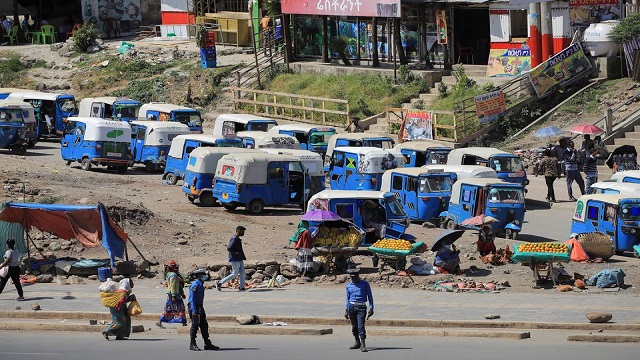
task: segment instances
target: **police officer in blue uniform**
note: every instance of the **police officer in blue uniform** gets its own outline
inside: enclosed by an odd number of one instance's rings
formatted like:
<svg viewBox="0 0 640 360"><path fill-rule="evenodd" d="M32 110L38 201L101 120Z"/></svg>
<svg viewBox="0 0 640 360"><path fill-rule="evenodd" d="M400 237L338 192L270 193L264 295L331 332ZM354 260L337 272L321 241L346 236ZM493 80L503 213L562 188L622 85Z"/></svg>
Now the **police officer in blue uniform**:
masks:
<svg viewBox="0 0 640 360"><path fill-rule="evenodd" d="M208 330L208 324L205 311L203 307L204 295L204 291L205 291L202 278L206 275L206 269L198 269L192 273L196 278L189 288L189 299L188 308L191 321L190 336L191 340L190 345L190 350L195 351L200 351L200 349L196 343L197 330L200 329L200 331L205 343L204 350L218 350L219 348L210 342Z"/></svg>
<svg viewBox="0 0 640 360"><path fill-rule="evenodd" d="M344 318L350 320L352 327L352 333L355 339L355 343L349 349L359 349L363 352L367 352L366 343L365 316L368 320L374 313L374 303L371 288L368 282L359 278L359 269L355 268L350 268L346 270L350 276L351 280L346 286L346 304ZM369 303L369 309L367 314L367 300Z"/></svg>

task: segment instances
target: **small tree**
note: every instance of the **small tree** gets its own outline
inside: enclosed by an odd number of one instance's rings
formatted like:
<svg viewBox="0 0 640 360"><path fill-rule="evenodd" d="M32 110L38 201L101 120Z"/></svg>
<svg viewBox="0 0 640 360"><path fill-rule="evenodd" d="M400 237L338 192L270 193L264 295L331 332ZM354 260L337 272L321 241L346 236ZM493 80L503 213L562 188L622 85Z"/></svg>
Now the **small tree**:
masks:
<svg viewBox="0 0 640 360"><path fill-rule="evenodd" d="M73 37L74 42L74 46L76 50L82 52L86 52L89 47L95 44L96 39L98 39L99 35L98 31L95 26L91 23L85 22L79 29L74 32Z"/></svg>
<svg viewBox="0 0 640 360"><path fill-rule="evenodd" d="M337 53L345 65L352 66L346 54L346 52L348 45L348 39L344 36L338 36L331 39L329 47L333 52Z"/></svg>
<svg viewBox="0 0 640 360"><path fill-rule="evenodd" d="M612 30L609 35L612 40L619 44L627 43L635 39L640 39L640 13L636 13L624 19L616 26Z"/></svg>

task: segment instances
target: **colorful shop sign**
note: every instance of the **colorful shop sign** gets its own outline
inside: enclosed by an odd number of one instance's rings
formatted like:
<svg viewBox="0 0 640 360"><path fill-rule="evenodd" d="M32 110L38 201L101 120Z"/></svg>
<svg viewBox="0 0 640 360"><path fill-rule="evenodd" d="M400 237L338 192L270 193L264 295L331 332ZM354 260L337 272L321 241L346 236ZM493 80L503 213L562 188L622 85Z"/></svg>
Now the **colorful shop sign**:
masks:
<svg viewBox="0 0 640 360"><path fill-rule="evenodd" d="M436 18L436 24L437 40L438 44L447 44L448 40L447 26L446 19L446 10L435 10Z"/></svg>
<svg viewBox="0 0 640 360"><path fill-rule="evenodd" d="M476 110L480 124L485 124L497 120L506 114L506 105L503 91L500 90L479 95L475 97L475 102Z"/></svg>
<svg viewBox="0 0 640 360"><path fill-rule="evenodd" d="M287 14L315 15L336 16L380 17L401 17L401 0L378 0L374 1L370 0L281 0L281 5L282 13Z"/></svg>
<svg viewBox="0 0 640 360"><path fill-rule="evenodd" d="M490 77L513 76L517 76L530 70L531 70L531 56L530 49L492 49L490 51L486 76Z"/></svg>
<svg viewBox="0 0 640 360"><path fill-rule="evenodd" d="M541 97L546 94L556 86L564 86L577 77L583 74L591 68L591 64L586 58L583 50L579 43L574 43L535 68L529 71L529 78L538 96Z"/></svg>
<svg viewBox="0 0 640 360"><path fill-rule="evenodd" d="M433 139L432 123L435 115L432 111L412 111L406 111L401 127L402 141L408 141L420 139Z"/></svg>
<svg viewBox="0 0 640 360"><path fill-rule="evenodd" d="M127 35L132 35L138 30L142 23L142 19L140 7L140 0L117 1L113 0L81 0L83 22L93 23L103 38L117 37Z"/></svg>
<svg viewBox="0 0 640 360"><path fill-rule="evenodd" d="M621 8L619 0L570 0L569 5L570 26L588 26L592 23L596 23L608 20L616 20L621 18Z"/></svg>

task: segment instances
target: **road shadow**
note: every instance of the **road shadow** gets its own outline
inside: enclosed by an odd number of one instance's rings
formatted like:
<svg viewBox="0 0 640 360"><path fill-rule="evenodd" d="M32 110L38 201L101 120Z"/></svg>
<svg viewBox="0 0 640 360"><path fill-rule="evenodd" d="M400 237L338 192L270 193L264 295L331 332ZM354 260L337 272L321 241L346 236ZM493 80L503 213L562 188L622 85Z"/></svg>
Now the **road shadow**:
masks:
<svg viewBox="0 0 640 360"><path fill-rule="evenodd" d="M153 339L145 338L128 338L130 339L125 339L125 341L140 342L150 342L165 341L169 339L157 338L158 339L151 338ZM121 340L113 340L116 341L123 341Z"/></svg>
<svg viewBox="0 0 640 360"><path fill-rule="evenodd" d="M45 300L49 300L56 299L53 297L46 297L42 296L44 297L25 297L25 300L23 301L30 301Z"/></svg>
<svg viewBox="0 0 640 360"><path fill-rule="evenodd" d="M218 351L233 351L250 350L260 350L260 348L241 348L243 347L235 348L224 348L220 347Z"/></svg>
<svg viewBox="0 0 640 360"><path fill-rule="evenodd" d="M283 288L258 288L254 289L248 289L247 292L262 292L279 291L284 291L287 289Z"/></svg>
<svg viewBox="0 0 640 360"><path fill-rule="evenodd" d="M28 149L26 153L23 155L26 157L36 157L51 156L51 154L43 153L31 150L32 149Z"/></svg>
<svg viewBox="0 0 640 360"><path fill-rule="evenodd" d="M411 350L414 348L410 347L369 347L367 348L369 352L374 351L394 350Z"/></svg>

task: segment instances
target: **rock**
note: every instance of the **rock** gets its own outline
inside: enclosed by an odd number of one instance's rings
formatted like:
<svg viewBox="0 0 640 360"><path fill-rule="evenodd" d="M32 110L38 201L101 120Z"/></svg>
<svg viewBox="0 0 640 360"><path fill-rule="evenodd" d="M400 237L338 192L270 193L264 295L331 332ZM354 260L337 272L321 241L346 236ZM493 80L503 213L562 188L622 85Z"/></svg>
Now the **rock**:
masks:
<svg viewBox="0 0 640 360"><path fill-rule="evenodd" d="M49 283L53 282L53 276L50 274L41 274L43 275L38 275L36 278L36 282L39 283Z"/></svg>
<svg viewBox="0 0 640 360"><path fill-rule="evenodd" d="M184 239L177 242L180 245L186 245L188 244L188 240Z"/></svg>
<svg viewBox="0 0 640 360"><path fill-rule="evenodd" d="M226 266L225 267L221 267L218 271L218 277L221 279L225 277L229 274L229 271Z"/></svg>
<svg viewBox="0 0 640 360"><path fill-rule="evenodd" d="M104 43L104 41L102 39L98 38L97 38L94 43L97 45L103 45Z"/></svg>
<svg viewBox="0 0 640 360"><path fill-rule="evenodd" d="M106 60L104 61L100 64L102 67L107 67L109 65L109 61L108 60Z"/></svg>
<svg viewBox="0 0 640 360"><path fill-rule="evenodd" d="M289 263L285 263L287 264L281 264L280 267L280 274L288 278L294 278L298 276L298 271L294 265Z"/></svg>
<svg viewBox="0 0 640 360"><path fill-rule="evenodd" d="M336 283L341 284L345 283L349 277L350 276L346 275L343 274L336 277Z"/></svg>
<svg viewBox="0 0 640 360"><path fill-rule="evenodd" d="M260 324L259 316L255 315L241 315L237 317L236 316L236 320L239 324L244 325Z"/></svg>
<svg viewBox="0 0 640 360"><path fill-rule="evenodd" d="M223 267L226 267L227 265L228 264L212 263L208 263L207 265L207 269L211 271L217 272L218 271ZM247 266L246 268L248 268Z"/></svg>
<svg viewBox="0 0 640 360"><path fill-rule="evenodd" d="M265 277L265 275L261 273L256 273L252 275L252 279L255 281L260 282L264 281Z"/></svg>
<svg viewBox="0 0 640 360"><path fill-rule="evenodd" d="M48 250L53 251L57 251L61 249L61 245L57 242L53 241L55 242L51 242L48 247Z"/></svg>
<svg viewBox="0 0 640 360"><path fill-rule="evenodd" d="M41 82L39 82L38 84L37 82L35 89L36 87L36 91L45 91L47 88L46 84Z"/></svg>
<svg viewBox="0 0 640 360"><path fill-rule="evenodd" d="M94 319L90 319L89 322L90 325L97 325L98 321Z"/></svg>
<svg viewBox="0 0 640 360"><path fill-rule="evenodd" d="M151 266L150 262L148 260L145 260L141 261L137 261L135 262L136 270L137 273L141 273L149 270Z"/></svg>
<svg viewBox="0 0 640 360"><path fill-rule="evenodd" d="M265 266L272 265L276 265L280 264L276 261L274 260L270 260L265 262Z"/></svg>
<svg viewBox="0 0 640 360"><path fill-rule="evenodd" d="M134 261L123 261L116 263L116 268L115 272L116 274L125 275L132 275L136 274L136 265Z"/></svg>
<svg viewBox="0 0 640 360"><path fill-rule="evenodd" d="M87 48L86 52L90 54L92 53L96 53L100 51L101 50L100 47L96 45L92 45Z"/></svg>
<svg viewBox="0 0 640 360"><path fill-rule="evenodd" d="M603 323L607 322L611 320L613 316L611 313L597 312L589 312L584 315L589 319L590 323Z"/></svg>
<svg viewBox="0 0 640 360"><path fill-rule="evenodd" d="M247 277L251 277L256 271L255 269L245 269L245 274Z"/></svg>
<svg viewBox="0 0 640 360"><path fill-rule="evenodd" d="M91 280L97 280L98 278L98 276L96 275L92 275L88 276L88 279Z"/></svg>
<svg viewBox="0 0 640 360"><path fill-rule="evenodd" d="M37 303L33 303L32 306L32 310L36 311L41 310L41 306Z"/></svg>
<svg viewBox="0 0 640 360"><path fill-rule="evenodd" d="M109 324L109 322L105 320L101 320L100 323L101 325L105 325Z"/></svg>
<svg viewBox="0 0 640 360"><path fill-rule="evenodd" d="M500 315L494 314L488 314L483 317L486 319L499 319L500 317Z"/></svg>
<svg viewBox="0 0 640 360"><path fill-rule="evenodd" d="M145 330L144 325L134 325L131 327L131 331L134 333L144 332Z"/></svg>
<svg viewBox="0 0 640 360"><path fill-rule="evenodd" d="M279 274L280 269L280 265L276 263L277 264L270 264L265 267L264 274L270 277L272 277Z"/></svg>

